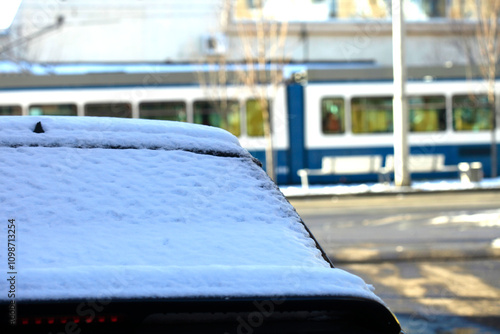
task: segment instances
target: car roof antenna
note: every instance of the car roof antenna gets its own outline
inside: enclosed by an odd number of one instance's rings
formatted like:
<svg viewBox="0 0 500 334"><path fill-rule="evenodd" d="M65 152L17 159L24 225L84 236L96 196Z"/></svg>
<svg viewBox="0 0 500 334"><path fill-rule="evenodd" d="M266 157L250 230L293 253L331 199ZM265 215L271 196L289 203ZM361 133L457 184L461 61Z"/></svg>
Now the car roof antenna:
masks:
<svg viewBox="0 0 500 334"><path fill-rule="evenodd" d="M34 130L32 131L35 133L43 133L45 132L42 126L41 122L38 122L36 125Z"/></svg>

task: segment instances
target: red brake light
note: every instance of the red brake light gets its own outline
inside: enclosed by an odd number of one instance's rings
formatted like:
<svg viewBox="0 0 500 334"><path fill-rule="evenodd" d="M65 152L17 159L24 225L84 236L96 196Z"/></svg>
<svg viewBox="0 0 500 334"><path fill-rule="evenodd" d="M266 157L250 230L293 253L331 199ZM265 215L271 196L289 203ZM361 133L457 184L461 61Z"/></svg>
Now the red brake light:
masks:
<svg viewBox="0 0 500 334"><path fill-rule="evenodd" d="M90 324L90 323L94 322L94 317L63 316L54 316L42 317L36 316L38 317L23 318L19 318L18 324L25 325L37 325L46 324L50 325L61 324L65 324L69 322L74 322L75 324L84 323ZM115 323L119 322L120 318L118 315L113 315L109 316L103 315L99 315L95 317L95 321L99 323L107 323L105 322Z"/></svg>

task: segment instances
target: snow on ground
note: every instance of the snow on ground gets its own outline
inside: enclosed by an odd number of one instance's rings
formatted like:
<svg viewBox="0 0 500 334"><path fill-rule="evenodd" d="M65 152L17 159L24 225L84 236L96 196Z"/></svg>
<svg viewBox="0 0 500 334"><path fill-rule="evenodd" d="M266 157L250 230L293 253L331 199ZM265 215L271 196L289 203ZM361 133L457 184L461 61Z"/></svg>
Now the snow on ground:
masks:
<svg viewBox="0 0 500 334"><path fill-rule="evenodd" d="M300 186L282 186L280 189L284 195L288 197L301 196L330 195L334 196L343 195L375 194L394 193L430 192L437 191L451 191L489 189L500 189L500 178L488 179L484 179L480 182L476 183L465 183L457 180L417 181L413 182L411 187L397 187L392 184L373 183L363 184L348 184L326 185L310 185L309 189L305 189Z"/></svg>
<svg viewBox="0 0 500 334"><path fill-rule="evenodd" d="M355 296L379 300L360 278L339 269L331 269L301 223L299 216L263 171L239 145L235 137L219 129L178 123L99 118L1 117L0 123L0 199L3 220L16 219L16 270L18 274L16 300L108 297L176 297L310 295ZM6 263L6 237L1 239L1 263ZM195 152L215 151L233 154L233 157L214 156ZM32 133L37 121L42 121L45 133ZM0 285L1 291L9 291L5 278ZM2 234L7 236L7 225L2 223ZM6 299L8 294L2 294L0 299Z"/></svg>
<svg viewBox="0 0 500 334"><path fill-rule="evenodd" d="M500 209L495 210L486 210L482 212L478 213L459 212L454 215L446 215L434 217L428 224L434 225L455 224L465 224L463 223L471 224L482 227L500 227Z"/></svg>

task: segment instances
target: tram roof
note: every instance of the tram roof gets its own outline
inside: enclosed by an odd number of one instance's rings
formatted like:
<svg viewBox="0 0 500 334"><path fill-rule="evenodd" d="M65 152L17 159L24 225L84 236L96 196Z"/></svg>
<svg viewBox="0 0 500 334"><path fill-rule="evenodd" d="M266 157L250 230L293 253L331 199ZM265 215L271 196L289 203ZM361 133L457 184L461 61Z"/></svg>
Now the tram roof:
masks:
<svg viewBox="0 0 500 334"><path fill-rule="evenodd" d="M0 89L34 88L45 87L82 87L139 86L190 85L199 85L203 77L207 78L218 73L222 70L226 73L227 83L238 83L241 72L249 70L249 65L240 63L229 63L223 66L216 64L205 64L133 63L58 63L50 64L4 61L0 61ZM284 80L289 81L327 82L344 81L392 81L393 76L392 67L382 66L368 62L327 62L305 63L289 63L281 66L268 64L260 68L256 65L252 65L254 70L265 73L266 82L270 81L271 71L277 70L282 71ZM480 69L463 66L435 66L433 67L410 67L407 71L408 80L422 80L465 79L468 75L472 78L482 78ZM301 73L306 75L295 77L294 73ZM497 73L500 77L500 68Z"/></svg>

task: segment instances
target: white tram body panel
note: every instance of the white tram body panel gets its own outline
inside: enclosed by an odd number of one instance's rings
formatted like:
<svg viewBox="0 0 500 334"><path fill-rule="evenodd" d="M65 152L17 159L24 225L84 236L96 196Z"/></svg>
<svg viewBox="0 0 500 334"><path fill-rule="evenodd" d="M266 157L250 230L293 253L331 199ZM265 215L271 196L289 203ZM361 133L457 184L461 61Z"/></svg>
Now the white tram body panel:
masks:
<svg viewBox="0 0 500 334"><path fill-rule="evenodd" d="M342 82L338 83L309 83L305 88L305 116L304 120L305 146L307 150L320 150L336 148L366 148L393 147L393 133L380 133L368 134L352 133L351 100L358 97L383 97L392 96L393 84L389 82L359 83L351 83ZM407 96L444 96L446 103L446 130L431 132L409 132L409 145L453 145L476 144L486 144L491 142L491 131L453 131L452 95L486 94L486 89L483 81L441 81L437 82L408 82L407 87ZM345 132L337 134L325 134L321 128L321 100L327 97L343 98L345 102ZM497 126L496 135L500 139L500 131ZM500 91L497 87L497 97ZM497 99L497 109L499 104Z"/></svg>
<svg viewBox="0 0 500 334"><path fill-rule="evenodd" d="M162 102L181 101L185 103L188 122L193 122L193 102L203 100L207 100L219 97L234 100L238 100L241 106L241 134L239 138L241 145L249 150L264 150L267 142L263 136L247 136L246 125L245 101L254 97L249 89L233 86L229 87L223 91L218 91L196 85L174 86L149 86L145 85L133 87L94 87L48 88L31 88L0 91L0 105L19 105L22 109L22 115L29 115L29 107L35 105L66 104L76 104L78 116L85 116L85 105L89 103L127 103L131 105L133 118L140 118L139 104L143 102ZM289 146L288 119L286 112L285 91L284 86L279 86L275 92L273 87L267 87L267 95L273 98L271 102L271 123L273 127L273 147L278 150L287 150Z"/></svg>

